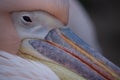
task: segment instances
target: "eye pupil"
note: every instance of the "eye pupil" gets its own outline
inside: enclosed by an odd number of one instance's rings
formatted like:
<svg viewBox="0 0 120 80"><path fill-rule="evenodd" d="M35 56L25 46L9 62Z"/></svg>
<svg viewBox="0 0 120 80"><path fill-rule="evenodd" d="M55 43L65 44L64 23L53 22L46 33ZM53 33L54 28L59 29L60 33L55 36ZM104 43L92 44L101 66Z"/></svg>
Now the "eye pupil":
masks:
<svg viewBox="0 0 120 80"><path fill-rule="evenodd" d="M23 16L23 19L27 22L32 22L32 21L29 16Z"/></svg>

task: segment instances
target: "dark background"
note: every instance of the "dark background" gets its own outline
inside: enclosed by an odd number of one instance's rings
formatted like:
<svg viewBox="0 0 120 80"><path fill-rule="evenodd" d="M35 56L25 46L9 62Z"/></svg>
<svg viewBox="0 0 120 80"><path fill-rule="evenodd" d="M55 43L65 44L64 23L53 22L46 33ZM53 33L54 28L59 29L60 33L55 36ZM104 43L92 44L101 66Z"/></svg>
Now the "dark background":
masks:
<svg viewBox="0 0 120 80"><path fill-rule="evenodd" d="M96 33L97 31L97 36L98 40L103 52L103 56L104 55L110 60L120 67L120 1L118 0L79 0L79 2L81 2L87 11L90 16L92 20L95 25Z"/></svg>

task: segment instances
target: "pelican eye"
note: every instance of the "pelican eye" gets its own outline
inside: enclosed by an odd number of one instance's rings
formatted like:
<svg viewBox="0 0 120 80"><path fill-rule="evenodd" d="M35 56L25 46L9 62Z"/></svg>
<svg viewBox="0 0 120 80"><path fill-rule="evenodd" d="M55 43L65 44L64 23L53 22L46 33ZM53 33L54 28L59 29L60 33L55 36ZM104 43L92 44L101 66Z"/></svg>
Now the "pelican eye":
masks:
<svg viewBox="0 0 120 80"><path fill-rule="evenodd" d="M31 18L28 16L23 16L23 19L24 21L30 23L28 22L32 22Z"/></svg>

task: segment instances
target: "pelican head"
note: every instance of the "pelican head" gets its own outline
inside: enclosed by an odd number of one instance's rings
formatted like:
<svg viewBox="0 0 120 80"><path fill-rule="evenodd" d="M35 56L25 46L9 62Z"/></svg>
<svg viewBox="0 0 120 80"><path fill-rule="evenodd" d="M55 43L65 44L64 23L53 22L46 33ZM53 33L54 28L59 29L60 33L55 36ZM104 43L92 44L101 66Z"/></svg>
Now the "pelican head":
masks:
<svg viewBox="0 0 120 80"><path fill-rule="evenodd" d="M19 11L13 12L11 13L13 22L20 38L21 38L21 46L18 53L21 56L24 58L31 59L38 61L46 65L52 69L59 77L60 79L65 80L80 80L84 79L95 80L101 79L99 80L119 80L120 78L120 70L119 68L104 57L98 52L93 49L73 32L66 26L68 18L66 17L63 16L68 16L66 14L67 11L62 13L66 13L64 14L65 15L60 17L60 15L52 14L48 11L49 12L42 10L37 10L35 11ZM64 19L60 18L62 17L64 17Z"/></svg>

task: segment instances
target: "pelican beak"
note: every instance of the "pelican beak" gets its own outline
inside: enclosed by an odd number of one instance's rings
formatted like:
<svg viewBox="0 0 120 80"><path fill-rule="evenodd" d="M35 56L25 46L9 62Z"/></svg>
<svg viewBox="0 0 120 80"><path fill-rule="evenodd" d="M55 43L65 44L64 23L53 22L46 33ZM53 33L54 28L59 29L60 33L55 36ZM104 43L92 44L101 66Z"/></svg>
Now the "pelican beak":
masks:
<svg viewBox="0 0 120 80"><path fill-rule="evenodd" d="M44 40L34 39L28 39L27 41L29 45L31 45L34 50L35 50L41 55L48 59L52 62L52 61L57 63L66 68L79 75L84 77L85 78L91 80L120 80L120 69L115 65L103 56L103 55L96 51L92 48L80 38L68 28L58 28L60 29L55 29L51 30L45 38Z"/></svg>

